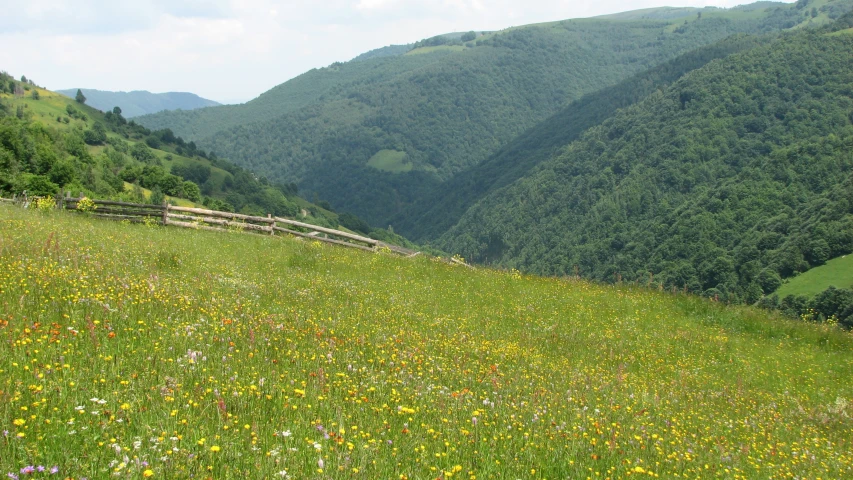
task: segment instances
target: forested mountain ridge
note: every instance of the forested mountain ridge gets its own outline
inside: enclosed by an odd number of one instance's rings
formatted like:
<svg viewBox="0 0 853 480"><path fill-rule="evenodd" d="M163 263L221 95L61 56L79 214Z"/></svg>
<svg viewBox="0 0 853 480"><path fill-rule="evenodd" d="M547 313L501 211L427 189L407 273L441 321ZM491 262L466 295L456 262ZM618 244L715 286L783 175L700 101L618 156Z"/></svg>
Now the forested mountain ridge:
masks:
<svg viewBox="0 0 853 480"><path fill-rule="evenodd" d="M735 301L752 302L777 289L782 279L853 250L853 56L852 13L829 29L788 34L770 43L713 62L689 74L671 86L612 116L537 168L534 173L490 194L466 213L440 240L439 245L477 261L554 275L571 274L576 264L582 275L603 280L641 279Z"/></svg>
<svg viewBox="0 0 853 480"><path fill-rule="evenodd" d="M770 39L763 36L734 35L717 43L691 51L661 65L636 75L617 84L585 95L538 125L517 137L487 159L428 191L424 200L412 205L392 221L398 230L413 239L432 240L454 225L465 212L478 200L495 190L505 186L526 175L538 164L575 139L588 129L599 124L617 111L641 100L654 91L665 87L685 74L713 60L754 47Z"/></svg>
<svg viewBox="0 0 853 480"><path fill-rule="evenodd" d="M71 98L75 98L78 90L86 97L86 103L93 107L106 112L111 110L116 106L120 107L125 118L131 118L146 114L155 113L167 110L188 110L221 105L217 102L206 99L192 93L184 92L169 92L156 94L146 91L117 92L92 89L79 89L75 88L56 91Z"/></svg>
<svg viewBox="0 0 853 480"><path fill-rule="evenodd" d="M179 135L199 142L220 132L236 126L268 121L325 99L327 95L335 98L354 85L378 83L401 74L433 63L437 60L428 56L413 56L402 62L394 62L399 55L380 55L366 60L356 59L346 63L336 63L323 69L313 69L265 92L251 101L237 105L227 105L190 111L171 111L142 116L135 120L151 129L169 128Z"/></svg>
<svg viewBox="0 0 853 480"><path fill-rule="evenodd" d="M273 179L297 182L303 191L315 192L338 208L352 211L375 225L390 223L411 204L418 204L441 183L488 158L510 140L584 94L615 83L700 46L710 44L739 32L751 33L776 30L819 18L786 3L756 10L723 10L664 20L574 20L517 28L488 34L469 41L441 40L426 42L407 54L345 63L307 73L242 106L216 108L143 117L139 121L153 128L168 128Z"/></svg>

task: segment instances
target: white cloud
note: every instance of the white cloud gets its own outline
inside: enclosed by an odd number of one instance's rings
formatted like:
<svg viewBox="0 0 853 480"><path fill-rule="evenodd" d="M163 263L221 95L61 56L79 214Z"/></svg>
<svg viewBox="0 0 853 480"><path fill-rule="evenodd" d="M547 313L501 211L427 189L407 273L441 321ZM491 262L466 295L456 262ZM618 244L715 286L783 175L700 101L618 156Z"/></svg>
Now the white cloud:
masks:
<svg viewBox="0 0 853 480"><path fill-rule="evenodd" d="M0 16L0 44L16 47L0 49L0 67L18 76L24 74L49 88L85 87L112 90L190 91L215 100L248 99L309 69L349 59L368 50L391 44L409 43L445 32L476 30L495 30L517 25L618 12L661 5L665 0L392 0L287 0L135 0L30 0L15 7L15 15ZM681 5L730 7L745 2L735 0L681 0Z"/></svg>

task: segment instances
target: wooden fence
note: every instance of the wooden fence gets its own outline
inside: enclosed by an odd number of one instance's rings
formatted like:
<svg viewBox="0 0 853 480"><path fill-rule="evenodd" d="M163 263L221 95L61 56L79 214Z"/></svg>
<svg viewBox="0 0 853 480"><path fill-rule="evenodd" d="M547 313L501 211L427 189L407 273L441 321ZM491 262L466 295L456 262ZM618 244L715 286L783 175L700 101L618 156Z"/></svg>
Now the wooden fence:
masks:
<svg viewBox="0 0 853 480"><path fill-rule="evenodd" d="M369 251L387 250L405 256L417 256L418 252L355 234L270 215L262 217L204 209L167 205L155 205L103 200L92 200L89 208L80 202L83 198L60 197L56 207L70 210L87 210L87 214L99 218L137 223L146 223L151 222L168 226L216 231L250 232L272 236L279 235L287 235L306 238L332 244ZM18 197L11 199L0 198L0 202L28 205L37 199L34 197Z"/></svg>

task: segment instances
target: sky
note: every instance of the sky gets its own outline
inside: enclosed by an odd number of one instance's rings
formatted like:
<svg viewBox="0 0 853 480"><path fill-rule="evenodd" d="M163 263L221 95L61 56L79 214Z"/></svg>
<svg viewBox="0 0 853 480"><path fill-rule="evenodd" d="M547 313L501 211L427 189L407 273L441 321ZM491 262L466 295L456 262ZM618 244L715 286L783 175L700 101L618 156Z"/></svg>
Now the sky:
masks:
<svg viewBox="0 0 853 480"><path fill-rule="evenodd" d="M752 0L305 0L26 0L0 0L0 65L0 69L18 77L25 75L47 89L84 88L119 91L146 90L154 92L187 91L224 103L244 102L306 71L349 59L370 50L393 44L406 44L443 33L498 30L518 25L599 15L658 6L732 7Z"/></svg>

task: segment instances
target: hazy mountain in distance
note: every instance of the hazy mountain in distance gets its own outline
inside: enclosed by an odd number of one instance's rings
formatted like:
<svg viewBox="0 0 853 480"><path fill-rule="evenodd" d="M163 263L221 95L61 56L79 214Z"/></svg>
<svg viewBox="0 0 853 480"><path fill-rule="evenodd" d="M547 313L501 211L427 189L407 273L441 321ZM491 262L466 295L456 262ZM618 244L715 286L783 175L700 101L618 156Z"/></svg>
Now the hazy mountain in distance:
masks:
<svg viewBox="0 0 853 480"><path fill-rule="evenodd" d="M86 98L86 104L103 111L110 111L116 106L121 107L123 117L130 118L147 114L160 112L166 110L188 110L221 105L220 103L200 97L192 93L180 92L152 93L148 91L116 92L82 88L82 92ZM62 94L74 98L78 89L72 89L56 90Z"/></svg>

